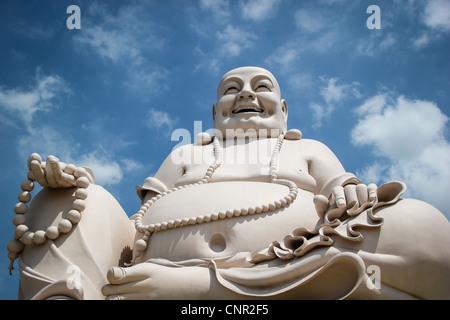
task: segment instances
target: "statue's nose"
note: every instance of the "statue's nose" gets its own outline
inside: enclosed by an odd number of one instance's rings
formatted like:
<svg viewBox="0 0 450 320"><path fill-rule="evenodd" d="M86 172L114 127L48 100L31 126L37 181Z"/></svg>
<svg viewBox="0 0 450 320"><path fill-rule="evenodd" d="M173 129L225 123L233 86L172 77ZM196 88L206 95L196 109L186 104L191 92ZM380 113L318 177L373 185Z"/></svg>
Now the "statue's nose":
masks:
<svg viewBox="0 0 450 320"><path fill-rule="evenodd" d="M240 92L239 97L239 99L254 99L255 97L255 96L254 92L250 89L245 88Z"/></svg>

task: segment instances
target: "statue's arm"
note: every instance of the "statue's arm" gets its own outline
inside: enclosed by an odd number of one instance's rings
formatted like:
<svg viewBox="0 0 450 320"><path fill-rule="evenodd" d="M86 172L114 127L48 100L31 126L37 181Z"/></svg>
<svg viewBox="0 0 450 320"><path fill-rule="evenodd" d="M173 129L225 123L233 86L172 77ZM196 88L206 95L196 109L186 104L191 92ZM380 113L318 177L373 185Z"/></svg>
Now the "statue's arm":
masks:
<svg viewBox="0 0 450 320"><path fill-rule="evenodd" d="M315 180L317 184L315 192L316 196L315 201L319 211L323 211L327 210L329 206L345 207L353 203L358 207L362 206L363 204L374 200L376 196L377 185L373 184L365 185L353 174L346 171L341 163L334 153L326 146L320 142L313 140L306 140L306 146L305 146L309 172Z"/></svg>
<svg viewBox="0 0 450 320"><path fill-rule="evenodd" d="M176 183L183 175L184 171L182 162L176 161L178 159L176 155L191 146L183 146L173 151L164 161L156 173L153 177L147 177L143 182L142 186L137 186L137 192L139 197L143 202L146 198L150 199L153 197L174 187Z"/></svg>

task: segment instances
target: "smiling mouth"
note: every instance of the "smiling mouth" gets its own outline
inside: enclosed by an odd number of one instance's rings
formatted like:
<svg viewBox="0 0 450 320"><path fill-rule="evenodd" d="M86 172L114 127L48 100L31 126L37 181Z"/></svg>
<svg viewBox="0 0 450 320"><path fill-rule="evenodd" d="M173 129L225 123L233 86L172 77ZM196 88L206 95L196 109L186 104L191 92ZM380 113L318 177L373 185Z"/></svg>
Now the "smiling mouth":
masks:
<svg viewBox="0 0 450 320"><path fill-rule="evenodd" d="M232 111L232 114L251 113L262 113L265 111L261 108L253 105L245 105L247 106L242 106Z"/></svg>

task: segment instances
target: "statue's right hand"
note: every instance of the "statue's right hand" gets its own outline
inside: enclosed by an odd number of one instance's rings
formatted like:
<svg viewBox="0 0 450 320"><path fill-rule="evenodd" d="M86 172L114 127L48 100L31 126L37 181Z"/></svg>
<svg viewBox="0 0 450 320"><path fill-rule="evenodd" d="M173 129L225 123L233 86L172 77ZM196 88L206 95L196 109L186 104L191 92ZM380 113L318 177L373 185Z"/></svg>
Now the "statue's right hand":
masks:
<svg viewBox="0 0 450 320"><path fill-rule="evenodd" d="M29 173L42 187L59 188L67 188L76 186L76 179L79 177L86 177L91 183L95 183L94 173L88 167L77 167L72 164L66 164L59 161L59 159L53 156L48 156L46 162L43 162L41 156L34 152L29 158L27 164L30 171Z"/></svg>

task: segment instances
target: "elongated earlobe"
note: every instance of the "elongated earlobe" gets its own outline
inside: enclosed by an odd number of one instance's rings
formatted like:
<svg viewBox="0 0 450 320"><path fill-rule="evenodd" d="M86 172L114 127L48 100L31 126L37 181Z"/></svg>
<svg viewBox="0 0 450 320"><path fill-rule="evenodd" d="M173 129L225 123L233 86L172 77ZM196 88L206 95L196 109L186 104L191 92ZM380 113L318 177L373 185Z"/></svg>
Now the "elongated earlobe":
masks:
<svg viewBox="0 0 450 320"><path fill-rule="evenodd" d="M287 120L288 112L286 100L282 99L281 102L282 110L285 115L286 120Z"/></svg>
<svg viewBox="0 0 450 320"><path fill-rule="evenodd" d="M284 114L284 131L286 134L287 130L287 125L288 113L287 104L285 100L283 99L282 98L281 103L282 110Z"/></svg>
<svg viewBox="0 0 450 320"><path fill-rule="evenodd" d="M214 103L212 107L212 112L213 122L215 120L216 110L216 103Z"/></svg>

